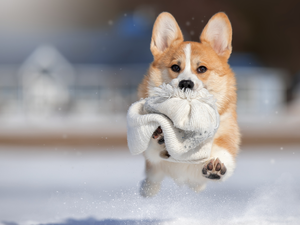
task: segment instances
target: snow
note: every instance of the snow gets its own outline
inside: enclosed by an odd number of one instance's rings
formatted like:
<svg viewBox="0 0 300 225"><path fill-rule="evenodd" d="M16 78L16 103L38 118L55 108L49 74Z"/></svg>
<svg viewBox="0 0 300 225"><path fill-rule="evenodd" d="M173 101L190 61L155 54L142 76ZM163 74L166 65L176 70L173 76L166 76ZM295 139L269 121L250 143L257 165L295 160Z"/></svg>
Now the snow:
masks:
<svg viewBox="0 0 300 225"><path fill-rule="evenodd" d="M169 225L188 224L240 224L249 225L260 224L264 225L275 224L300 224L300 177L298 168L300 157L299 146L273 146L251 146L243 148L237 160L237 168L235 174L225 182L210 182L204 192L196 194L184 186L179 187L170 179L166 179L163 183L161 192L155 197L150 199L143 199L138 192L139 184L143 177L144 162L142 156L131 156L127 148L120 149L80 148L60 147L24 148L0 147L0 223L7 225L18 224L64 224L69 225L94 224L98 225L153 224Z"/></svg>

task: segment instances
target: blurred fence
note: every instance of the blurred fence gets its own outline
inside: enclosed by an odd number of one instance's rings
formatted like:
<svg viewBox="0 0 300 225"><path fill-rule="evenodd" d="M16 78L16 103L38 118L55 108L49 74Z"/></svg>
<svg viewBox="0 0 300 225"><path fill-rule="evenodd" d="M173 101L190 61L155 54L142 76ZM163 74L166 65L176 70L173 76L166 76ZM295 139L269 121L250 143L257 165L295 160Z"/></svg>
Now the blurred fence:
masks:
<svg viewBox="0 0 300 225"><path fill-rule="evenodd" d="M47 116L51 117L71 115L100 115L125 114L128 108L133 102L137 100L137 86L141 81L149 65L145 64L129 64L125 65L77 65L71 66L74 72L72 83L64 83L52 76L51 72L53 69L42 69L32 78L28 81L29 78L20 77L20 71L17 65L9 66L5 66L5 71L0 65L0 117L28 116L41 117ZM258 115L265 115L277 112L282 112L285 108L286 81L285 83L286 72L280 70L264 68L239 67L232 70L236 71L238 95L238 114L241 115L253 114Z"/></svg>
<svg viewBox="0 0 300 225"><path fill-rule="evenodd" d="M54 48L50 46L41 46L21 65L0 65L0 144L18 144L22 145L34 143L40 145L75 144L104 145L108 146L121 144L126 145L126 113L130 105L137 100L137 88L150 64L71 64ZM244 143L256 143L260 141L275 142L273 140L299 142L300 138L299 125L300 121L295 117L287 114L286 95L287 73L282 70L271 68L241 66L232 68L236 74L238 99L237 110Z"/></svg>

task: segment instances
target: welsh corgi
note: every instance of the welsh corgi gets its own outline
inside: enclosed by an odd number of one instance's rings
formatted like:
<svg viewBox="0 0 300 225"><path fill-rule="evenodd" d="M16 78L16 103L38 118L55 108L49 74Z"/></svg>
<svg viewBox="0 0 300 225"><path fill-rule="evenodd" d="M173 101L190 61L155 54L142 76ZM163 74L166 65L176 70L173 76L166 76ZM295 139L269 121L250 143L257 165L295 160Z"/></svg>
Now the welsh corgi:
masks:
<svg viewBox="0 0 300 225"><path fill-rule="evenodd" d="M237 99L236 92L236 80L233 72L228 63L232 48L231 44L232 40L232 29L231 24L226 14L221 12L214 15L209 21L200 35L200 42L184 41L183 35L174 17L169 13L163 12L157 18L154 24L150 48L154 58L146 75L138 88L138 94L139 98L146 98L151 96L151 90L155 87L159 86L163 83L170 83L172 79L179 78L179 82L180 88L193 88L192 79L198 79L202 81L205 87L217 100L217 106L220 117L220 127L215 135L211 153L209 160L202 164L193 164L177 163L165 161L159 156L164 149L163 130L159 127L153 134L150 146L144 153L146 161L146 177L142 183L140 191L141 195L145 197L149 197L153 196L159 192L162 180L167 176L173 178L175 182L182 184L186 184L196 192L204 190L208 180L222 181L231 176L235 168L235 159L239 150L240 138L239 128L237 123L236 104Z"/></svg>

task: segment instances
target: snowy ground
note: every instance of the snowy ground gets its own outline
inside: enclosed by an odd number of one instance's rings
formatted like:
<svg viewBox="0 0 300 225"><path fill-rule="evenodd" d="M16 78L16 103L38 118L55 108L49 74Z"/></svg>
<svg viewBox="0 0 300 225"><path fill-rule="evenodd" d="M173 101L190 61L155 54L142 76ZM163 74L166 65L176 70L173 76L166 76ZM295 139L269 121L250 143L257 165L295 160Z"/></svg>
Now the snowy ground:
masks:
<svg viewBox="0 0 300 225"><path fill-rule="evenodd" d="M224 183L210 183L204 192L196 194L185 187L177 187L171 179L166 179L158 196L151 199L144 199L139 196L138 191L139 182L142 180L144 163L141 156L131 156L126 149L113 150L109 149L83 148L79 149L63 148L14 148L0 147L0 223L7 225L26 224L53 224L78 225L89 224L98 225L175 224L229 224L256 224L300 224L300 155L299 146L253 146L244 148L239 156L237 168L235 174Z"/></svg>

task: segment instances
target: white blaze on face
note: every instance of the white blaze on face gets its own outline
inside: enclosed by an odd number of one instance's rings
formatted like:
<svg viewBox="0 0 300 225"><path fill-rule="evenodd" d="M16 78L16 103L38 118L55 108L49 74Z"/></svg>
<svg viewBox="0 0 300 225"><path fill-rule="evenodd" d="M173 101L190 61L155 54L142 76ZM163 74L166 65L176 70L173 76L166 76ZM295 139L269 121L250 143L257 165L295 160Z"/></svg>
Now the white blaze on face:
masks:
<svg viewBox="0 0 300 225"><path fill-rule="evenodd" d="M189 44L187 44L184 49L185 57L185 68L183 72L183 74L192 74L191 67L191 45Z"/></svg>
<svg viewBox="0 0 300 225"><path fill-rule="evenodd" d="M191 66L191 44L187 44L184 48L185 60L185 67L183 71L183 72L180 73L178 77L172 80L172 82L171 82L173 86L178 86L179 82L182 80L190 80L194 82L195 85L194 88L195 91L198 87L199 80L201 82L197 77L195 74L193 74Z"/></svg>

